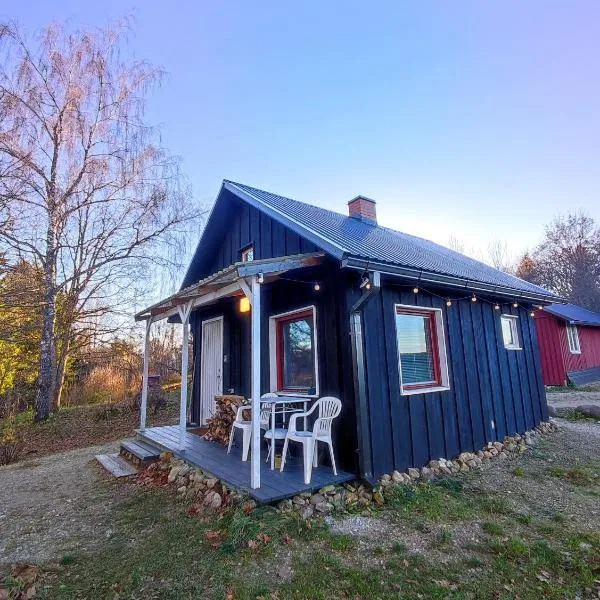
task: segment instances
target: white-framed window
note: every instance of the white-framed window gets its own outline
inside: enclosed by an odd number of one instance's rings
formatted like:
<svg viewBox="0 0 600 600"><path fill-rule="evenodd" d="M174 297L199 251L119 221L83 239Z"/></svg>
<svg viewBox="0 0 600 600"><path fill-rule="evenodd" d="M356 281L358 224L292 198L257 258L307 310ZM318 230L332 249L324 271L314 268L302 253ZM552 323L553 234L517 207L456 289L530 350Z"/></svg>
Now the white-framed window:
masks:
<svg viewBox="0 0 600 600"><path fill-rule="evenodd" d="M520 339L518 325L518 316L505 314L502 314L500 318L501 320L501 325L504 347L511 350L522 350Z"/></svg>
<svg viewBox="0 0 600 600"><path fill-rule="evenodd" d="M244 248L241 252L241 261L244 262L252 262L254 259L254 245L252 244Z"/></svg>
<svg viewBox="0 0 600 600"><path fill-rule="evenodd" d="M316 322L316 310L313 305L303 308L272 316L269 320L270 346L270 369L271 391L285 394L313 396L318 396L319 390L318 348Z"/></svg>
<svg viewBox="0 0 600 600"><path fill-rule="evenodd" d="M570 353L575 354L580 354L581 352L580 343L577 326L570 323L566 325L567 331L567 336L569 348Z"/></svg>
<svg viewBox="0 0 600 600"><path fill-rule="evenodd" d="M441 309L436 309L396 304L394 307L395 315L399 373L400 377L401 393L407 395L440 391L449 389L448 365L442 313Z"/></svg>

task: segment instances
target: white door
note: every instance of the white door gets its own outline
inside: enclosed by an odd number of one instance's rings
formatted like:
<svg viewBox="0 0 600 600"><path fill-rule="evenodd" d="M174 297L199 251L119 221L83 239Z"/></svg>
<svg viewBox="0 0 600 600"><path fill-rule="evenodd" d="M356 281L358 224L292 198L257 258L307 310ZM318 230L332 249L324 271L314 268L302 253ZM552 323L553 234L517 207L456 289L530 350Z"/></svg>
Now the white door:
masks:
<svg viewBox="0 0 600 600"><path fill-rule="evenodd" d="M215 396L222 394L223 388L222 380L223 358L223 317L219 317L202 322L201 370L201 425L206 424L206 420L215 414Z"/></svg>

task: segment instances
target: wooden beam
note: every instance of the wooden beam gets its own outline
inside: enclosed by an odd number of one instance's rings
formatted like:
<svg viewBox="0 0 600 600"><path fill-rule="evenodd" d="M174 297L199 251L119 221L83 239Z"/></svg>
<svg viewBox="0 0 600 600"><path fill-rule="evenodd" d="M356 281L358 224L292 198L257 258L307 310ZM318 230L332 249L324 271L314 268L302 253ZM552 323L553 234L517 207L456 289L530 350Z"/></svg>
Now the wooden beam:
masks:
<svg viewBox="0 0 600 600"><path fill-rule="evenodd" d="M144 344L144 353L143 372L142 387L140 411L140 430L144 432L146 424L147 407L148 387L149 364L150 352L150 330L152 322L151 318L146 321Z"/></svg>
<svg viewBox="0 0 600 600"><path fill-rule="evenodd" d="M185 449L185 440L187 420L187 401L188 379L188 365L189 343L189 318L192 308L192 301L186 304L178 307L179 315L180 315L183 327L182 354L181 383L180 404L179 437L179 444L182 451Z"/></svg>
<svg viewBox="0 0 600 600"><path fill-rule="evenodd" d="M252 278L252 294L253 302L251 320L251 348L252 370L252 410L251 414L252 422L251 449L251 488L255 489L260 487L260 470L261 466L260 447L260 408L261 386L261 285L258 281L258 277Z"/></svg>

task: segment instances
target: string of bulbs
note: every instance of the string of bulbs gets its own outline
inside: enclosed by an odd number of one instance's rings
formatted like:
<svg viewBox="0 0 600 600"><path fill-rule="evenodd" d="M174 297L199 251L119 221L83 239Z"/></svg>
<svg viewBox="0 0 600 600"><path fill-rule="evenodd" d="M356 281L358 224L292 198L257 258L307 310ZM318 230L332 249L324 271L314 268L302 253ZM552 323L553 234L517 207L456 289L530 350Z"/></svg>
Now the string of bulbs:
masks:
<svg viewBox="0 0 600 600"><path fill-rule="evenodd" d="M412 290L415 295L423 292L445 301L446 306L450 308L454 302L459 302L463 300L469 300L473 303L481 302L493 305L495 311L500 311L503 305L510 305L515 309L521 306L517 300L502 303L497 301L491 301L477 295L473 292L468 295L450 298L450 297L438 294L417 284L412 286ZM310 281L302 280L286 277L280 277L280 279L305 285L311 285L316 292L321 291L321 283L317 281ZM371 282L367 272L363 276L360 287L369 290L371 287ZM392 283L392 287L410 288L410 285L396 284ZM532 318L535 314L535 310L533 307L529 313ZM543 309L539 305L537 309Z"/></svg>

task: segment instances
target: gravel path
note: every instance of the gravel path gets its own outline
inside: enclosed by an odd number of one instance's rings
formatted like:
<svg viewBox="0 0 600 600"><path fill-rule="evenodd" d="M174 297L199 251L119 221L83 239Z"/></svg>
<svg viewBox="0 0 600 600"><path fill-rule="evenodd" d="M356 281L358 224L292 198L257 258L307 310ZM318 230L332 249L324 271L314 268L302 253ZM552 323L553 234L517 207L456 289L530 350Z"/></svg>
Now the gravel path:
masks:
<svg viewBox="0 0 600 600"><path fill-rule="evenodd" d="M547 393L547 400L549 405L555 408L575 408L581 405L595 405L600 406L600 392L580 391L574 391L572 392Z"/></svg>
<svg viewBox="0 0 600 600"><path fill-rule="evenodd" d="M0 468L0 566L19 561L39 563L94 549L112 535L111 514L113 506L126 495L132 484L111 479L93 458L95 454L118 451L118 441L104 445L85 448L18 463Z"/></svg>

